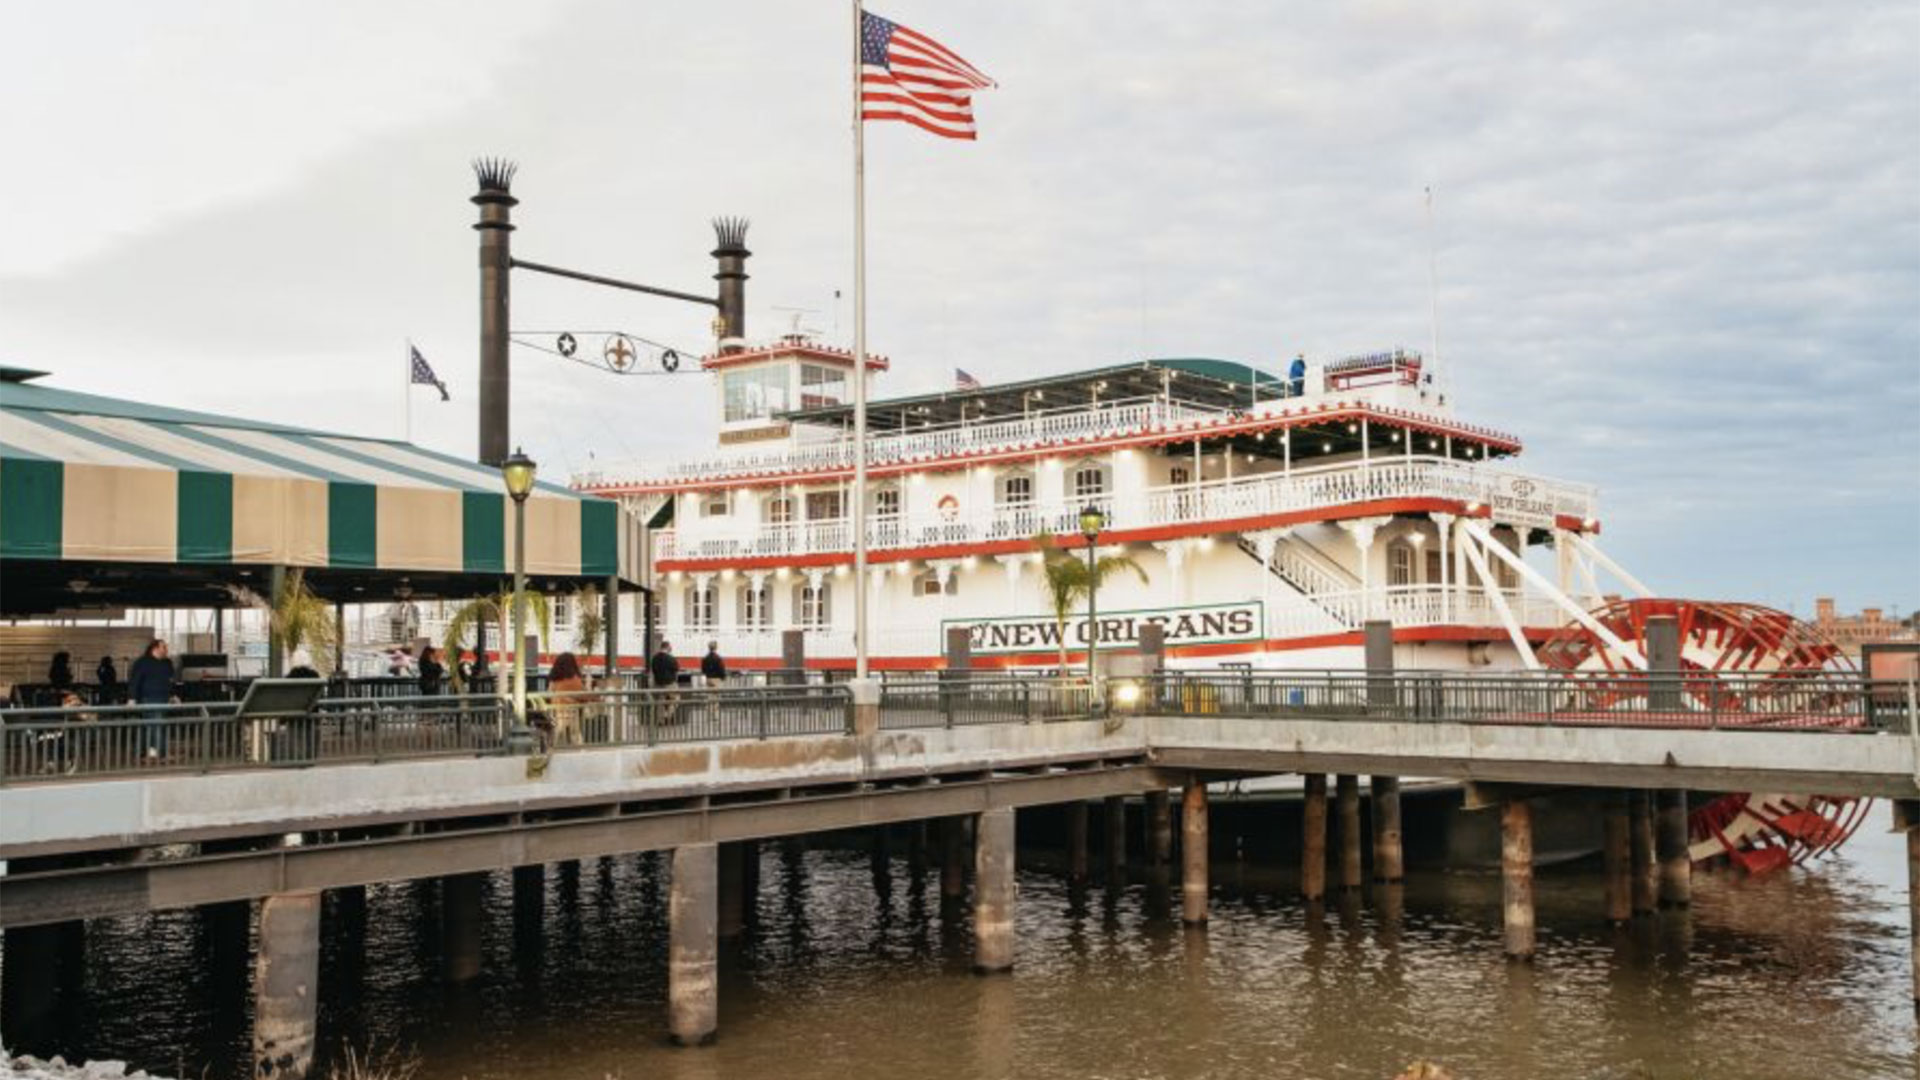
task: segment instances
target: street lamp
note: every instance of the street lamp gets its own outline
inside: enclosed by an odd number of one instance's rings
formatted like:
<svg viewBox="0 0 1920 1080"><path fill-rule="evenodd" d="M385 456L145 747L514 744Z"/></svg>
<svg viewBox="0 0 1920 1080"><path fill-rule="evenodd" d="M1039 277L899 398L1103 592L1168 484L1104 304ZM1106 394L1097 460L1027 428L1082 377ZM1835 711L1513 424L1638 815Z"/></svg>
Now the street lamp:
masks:
<svg viewBox="0 0 1920 1080"><path fill-rule="evenodd" d="M1098 506L1090 503L1080 512L1080 524L1082 533L1088 541L1087 556L1088 583L1089 637L1088 675L1091 684L1096 678L1096 662L1099 633L1096 596L1098 584L1097 563L1097 543L1098 537L1106 522L1106 516Z"/></svg>
<svg viewBox="0 0 1920 1080"><path fill-rule="evenodd" d="M507 739L509 749L518 752L530 751L533 744L531 729L527 724L524 613L525 565L525 502L534 487L537 465L518 448L500 464L507 492L515 505L514 524L515 535L514 578L512 601L512 619L514 639L513 684L513 728Z"/></svg>

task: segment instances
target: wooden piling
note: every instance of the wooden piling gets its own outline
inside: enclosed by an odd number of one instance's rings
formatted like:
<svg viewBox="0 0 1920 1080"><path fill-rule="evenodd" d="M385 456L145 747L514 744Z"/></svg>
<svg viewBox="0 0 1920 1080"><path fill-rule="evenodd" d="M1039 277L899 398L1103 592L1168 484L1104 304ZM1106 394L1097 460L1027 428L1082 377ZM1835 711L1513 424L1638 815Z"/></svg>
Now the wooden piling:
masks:
<svg viewBox="0 0 1920 1080"><path fill-rule="evenodd" d="M1104 837L1106 845L1106 871L1109 884L1122 885L1126 880L1126 858L1127 854L1125 820L1125 798L1120 796L1110 796L1105 799Z"/></svg>
<svg viewBox="0 0 1920 1080"><path fill-rule="evenodd" d="M1304 778L1302 856L1301 880L1303 897L1310 902L1320 902L1325 896L1327 872L1327 778L1325 774L1306 774Z"/></svg>
<svg viewBox="0 0 1920 1080"><path fill-rule="evenodd" d="M1089 808L1085 800L1077 800L1067 805L1066 826L1068 834L1069 866L1069 880L1075 883L1085 883L1089 873Z"/></svg>
<svg viewBox="0 0 1920 1080"><path fill-rule="evenodd" d="M1372 776L1370 782L1372 813L1374 859L1373 876L1376 881L1390 883L1403 880L1404 874L1399 778L1390 776Z"/></svg>
<svg viewBox="0 0 1920 1080"><path fill-rule="evenodd" d="M976 884L974 908L975 952L974 971L989 974L1010 970L1014 961L1015 877L1015 811L1009 806L979 813L976 826Z"/></svg>
<svg viewBox="0 0 1920 1080"><path fill-rule="evenodd" d="M1363 882L1363 873L1358 780L1357 775L1341 774L1336 776L1336 795L1339 829L1339 885L1344 890L1358 890Z"/></svg>
<svg viewBox="0 0 1920 1080"><path fill-rule="evenodd" d="M1513 960L1531 960L1535 950L1535 917L1534 904L1532 822L1530 806L1522 799L1507 799L1502 806L1502 862L1504 945L1506 955Z"/></svg>
<svg viewBox="0 0 1920 1080"><path fill-rule="evenodd" d="M1651 914L1655 909L1657 896L1654 834L1650 792L1643 790L1635 790L1628 793L1629 825L1629 847L1631 906L1633 915Z"/></svg>
<svg viewBox="0 0 1920 1080"><path fill-rule="evenodd" d="M1689 906L1691 895L1691 857L1689 851L1687 796L1685 790L1663 789L1656 796L1656 850L1659 863L1659 903L1662 908L1683 908Z"/></svg>
<svg viewBox="0 0 1920 1080"><path fill-rule="evenodd" d="M316 1034L321 905L321 893L315 892L270 895L261 901L258 948L255 964L255 1016L251 1043L254 1075L280 1080L299 1080L307 1076L312 1064Z"/></svg>
<svg viewBox="0 0 1920 1080"><path fill-rule="evenodd" d="M683 845L673 850L669 910L669 1034L672 1041L682 1047L708 1044L717 1036L717 995L718 849L712 842Z"/></svg>
<svg viewBox="0 0 1920 1080"><path fill-rule="evenodd" d="M1208 848L1209 827L1207 794L1204 780L1195 777L1188 780L1183 791L1182 832L1183 876L1182 890L1183 906L1183 920L1190 925L1204 924L1208 919L1209 881Z"/></svg>
<svg viewBox="0 0 1920 1080"><path fill-rule="evenodd" d="M1632 913L1631 825L1628 804L1629 796L1623 792L1609 792L1603 797L1604 807L1603 863L1604 867L1606 918L1617 924L1629 921Z"/></svg>

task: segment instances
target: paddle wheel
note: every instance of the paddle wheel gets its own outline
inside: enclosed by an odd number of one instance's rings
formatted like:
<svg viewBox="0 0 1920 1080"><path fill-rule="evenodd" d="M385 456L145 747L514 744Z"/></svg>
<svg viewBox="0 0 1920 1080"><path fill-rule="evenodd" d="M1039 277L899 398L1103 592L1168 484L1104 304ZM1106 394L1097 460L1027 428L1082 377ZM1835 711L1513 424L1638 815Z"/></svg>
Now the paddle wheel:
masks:
<svg viewBox="0 0 1920 1080"><path fill-rule="evenodd" d="M1590 614L1620 642L1617 647L1583 624L1570 623L1539 648L1538 657L1546 668L1589 675L1593 681L1582 692L1585 708L1600 711L1627 706L1654 714L1664 724L1720 728L1847 728L1863 723L1847 691L1858 675L1852 660L1817 628L1777 610L1753 604L1652 598L1616 601ZM1866 818L1872 799L1789 793L1736 793L1716 797L1690 813L1691 853L1696 862L1722 855L1751 873L1762 873L1824 855L1842 845ZM1644 672L1648 621L1656 616L1674 617L1680 634L1680 675L1663 679ZM1621 654L1621 647L1638 654L1633 660Z"/></svg>

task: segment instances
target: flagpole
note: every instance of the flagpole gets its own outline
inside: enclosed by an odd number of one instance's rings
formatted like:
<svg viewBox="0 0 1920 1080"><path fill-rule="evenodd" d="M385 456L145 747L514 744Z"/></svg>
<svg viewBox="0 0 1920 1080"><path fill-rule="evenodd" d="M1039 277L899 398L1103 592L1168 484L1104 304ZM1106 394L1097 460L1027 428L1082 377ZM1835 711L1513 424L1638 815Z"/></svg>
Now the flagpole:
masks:
<svg viewBox="0 0 1920 1080"><path fill-rule="evenodd" d="M1434 220L1433 195L1430 184L1425 189L1425 202L1429 266L1431 360L1433 378L1436 390L1444 394L1446 388L1442 379L1437 312L1437 259Z"/></svg>
<svg viewBox="0 0 1920 1080"><path fill-rule="evenodd" d="M852 0L852 118L854 141L854 430L853 439L854 475L852 516L854 540L855 679L865 680L869 673L868 603L869 599L867 525L867 441L866 278L864 235L864 122L862 118L862 0Z"/></svg>
<svg viewBox="0 0 1920 1080"><path fill-rule="evenodd" d="M410 339L405 339L404 344L406 351L403 364L404 379L403 388L403 403L405 442L411 445L411 397L412 375L412 353L413 349Z"/></svg>

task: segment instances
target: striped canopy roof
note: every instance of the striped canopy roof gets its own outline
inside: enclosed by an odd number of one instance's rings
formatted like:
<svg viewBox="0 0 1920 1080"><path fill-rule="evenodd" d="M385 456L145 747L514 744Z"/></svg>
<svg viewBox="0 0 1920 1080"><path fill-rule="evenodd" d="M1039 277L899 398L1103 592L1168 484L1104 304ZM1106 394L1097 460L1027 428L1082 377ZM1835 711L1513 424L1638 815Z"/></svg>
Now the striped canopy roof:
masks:
<svg viewBox="0 0 1920 1080"><path fill-rule="evenodd" d="M512 509L498 470L401 442L343 436L29 385L33 373L0 370L0 566L35 560L217 565L279 565L365 572L501 575L512 567ZM532 575L639 580L641 529L613 502L542 482L527 502L527 570Z"/></svg>

